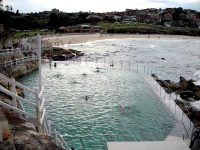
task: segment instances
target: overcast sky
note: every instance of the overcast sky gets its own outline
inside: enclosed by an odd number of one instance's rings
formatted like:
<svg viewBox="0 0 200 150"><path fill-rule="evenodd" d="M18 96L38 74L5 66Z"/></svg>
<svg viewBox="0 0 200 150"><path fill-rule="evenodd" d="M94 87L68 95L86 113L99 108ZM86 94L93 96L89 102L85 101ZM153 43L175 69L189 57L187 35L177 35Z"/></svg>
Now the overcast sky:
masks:
<svg viewBox="0 0 200 150"><path fill-rule="evenodd" d="M88 11L95 12L102 12L121 11L125 11L125 9L132 9L159 8L166 8L181 7L185 9L191 9L196 10L200 12L200 0L3 0L3 4L5 8L6 5L12 5L14 13L17 9L18 9L20 13L40 12L43 11L47 10L49 11L54 8L61 10L59 11L68 12L77 12L81 11L88 12Z"/></svg>

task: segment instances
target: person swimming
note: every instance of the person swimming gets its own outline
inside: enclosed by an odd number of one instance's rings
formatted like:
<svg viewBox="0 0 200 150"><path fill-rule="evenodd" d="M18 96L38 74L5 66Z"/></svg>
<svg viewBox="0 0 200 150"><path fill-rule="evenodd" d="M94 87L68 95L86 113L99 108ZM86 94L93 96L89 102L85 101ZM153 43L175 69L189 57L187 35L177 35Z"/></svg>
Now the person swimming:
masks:
<svg viewBox="0 0 200 150"><path fill-rule="evenodd" d="M124 109L120 104L119 109L120 111L124 111Z"/></svg>
<svg viewBox="0 0 200 150"><path fill-rule="evenodd" d="M88 99L87 95L85 98L86 102Z"/></svg>
<svg viewBox="0 0 200 150"><path fill-rule="evenodd" d="M55 69L57 67L57 63L55 61L54 65Z"/></svg>

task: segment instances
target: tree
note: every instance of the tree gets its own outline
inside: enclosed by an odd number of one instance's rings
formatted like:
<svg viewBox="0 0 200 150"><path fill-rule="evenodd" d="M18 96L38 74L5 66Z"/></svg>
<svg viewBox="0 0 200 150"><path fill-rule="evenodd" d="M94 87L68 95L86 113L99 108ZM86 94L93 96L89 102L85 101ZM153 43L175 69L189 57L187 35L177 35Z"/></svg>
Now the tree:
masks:
<svg viewBox="0 0 200 150"><path fill-rule="evenodd" d="M9 12L10 7L11 6L7 5L5 7L7 12L8 10Z"/></svg>
<svg viewBox="0 0 200 150"><path fill-rule="evenodd" d="M58 15L54 13L51 13L50 16L49 21L49 25L54 28L54 27L58 27L57 24L58 19Z"/></svg>
<svg viewBox="0 0 200 150"><path fill-rule="evenodd" d="M0 24L4 24L3 25L5 28L7 30L11 28L14 28L15 25L12 20L8 14L8 12L4 11L0 11L0 16L1 20L0 18Z"/></svg>
<svg viewBox="0 0 200 150"><path fill-rule="evenodd" d="M2 0L0 0L0 10L2 10L3 6L2 2L4 1Z"/></svg>

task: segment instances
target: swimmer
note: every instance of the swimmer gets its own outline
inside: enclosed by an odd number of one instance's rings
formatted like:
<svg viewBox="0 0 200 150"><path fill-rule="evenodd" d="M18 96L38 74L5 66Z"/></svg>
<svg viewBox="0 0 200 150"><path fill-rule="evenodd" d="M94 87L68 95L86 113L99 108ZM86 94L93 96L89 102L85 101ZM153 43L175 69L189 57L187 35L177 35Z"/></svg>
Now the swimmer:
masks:
<svg viewBox="0 0 200 150"><path fill-rule="evenodd" d="M119 110L122 111L125 109L121 106L119 106Z"/></svg>
<svg viewBox="0 0 200 150"><path fill-rule="evenodd" d="M54 67L57 67L57 65L58 64L54 63Z"/></svg>
<svg viewBox="0 0 200 150"><path fill-rule="evenodd" d="M87 95L85 98L86 102L88 99Z"/></svg>

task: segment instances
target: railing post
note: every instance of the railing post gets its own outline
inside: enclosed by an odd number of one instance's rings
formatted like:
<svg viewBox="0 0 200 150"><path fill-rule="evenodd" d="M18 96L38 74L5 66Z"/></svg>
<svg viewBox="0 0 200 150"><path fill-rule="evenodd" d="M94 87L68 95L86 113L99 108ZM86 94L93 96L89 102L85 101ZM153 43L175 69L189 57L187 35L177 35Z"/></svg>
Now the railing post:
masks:
<svg viewBox="0 0 200 150"><path fill-rule="evenodd" d="M40 134L42 129L41 128L40 120L41 116L39 109L40 107L39 108L40 104L39 94L39 90L37 89L35 90L36 102L36 120L38 131Z"/></svg>
<svg viewBox="0 0 200 150"><path fill-rule="evenodd" d="M161 85L160 87L160 97L161 95Z"/></svg>
<svg viewBox="0 0 200 150"><path fill-rule="evenodd" d="M176 102L175 104L175 115L176 113Z"/></svg>
<svg viewBox="0 0 200 150"><path fill-rule="evenodd" d="M1 129L0 132L0 142L3 142L2 133Z"/></svg>
<svg viewBox="0 0 200 150"><path fill-rule="evenodd" d="M39 71L39 91L41 91L42 87L42 79L41 66L41 37L38 33L37 38L37 43L38 57L38 63L39 67L38 65Z"/></svg>
<svg viewBox="0 0 200 150"><path fill-rule="evenodd" d="M15 94L17 94L16 89L16 88L15 84L12 84L11 87L11 92ZM17 108L17 103L16 98L12 97L12 103L15 108ZM16 81L14 79L11 80Z"/></svg>
<svg viewBox="0 0 200 150"><path fill-rule="evenodd" d="M171 98L171 94L170 92L169 103L169 109L170 107L170 102Z"/></svg>
<svg viewBox="0 0 200 150"><path fill-rule="evenodd" d="M165 102L166 91L164 91L164 100Z"/></svg>
<svg viewBox="0 0 200 150"><path fill-rule="evenodd" d="M51 136L51 121L49 120L47 121L48 125L48 131L49 131L48 135Z"/></svg>
<svg viewBox="0 0 200 150"><path fill-rule="evenodd" d="M191 141L194 133L194 131L195 127L194 124L192 130L190 139Z"/></svg>
<svg viewBox="0 0 200 150"><path fill-rule="evenodd" d="M152 76L153 82L153 86L154 88L154 84L155 80Z"/></svg>
<svg viewBox="0 0 200 150"><path fill-rule="evenodd" d="M156 91L157 89L158 83L156 81Z"/></svg>
<svg viewBox="0 0 200 150"><path fill-rule="evenodd" d="M183 111L182 114L182 122L184 122L183 119Z"/></svg>
<svg viewBox="0 0 200 150"><path fill-rule="evenodd" d="M57 141L57 132L55 128L54 131L54 139L56 146L58 144Z"/></svg>

